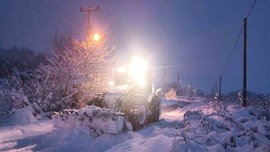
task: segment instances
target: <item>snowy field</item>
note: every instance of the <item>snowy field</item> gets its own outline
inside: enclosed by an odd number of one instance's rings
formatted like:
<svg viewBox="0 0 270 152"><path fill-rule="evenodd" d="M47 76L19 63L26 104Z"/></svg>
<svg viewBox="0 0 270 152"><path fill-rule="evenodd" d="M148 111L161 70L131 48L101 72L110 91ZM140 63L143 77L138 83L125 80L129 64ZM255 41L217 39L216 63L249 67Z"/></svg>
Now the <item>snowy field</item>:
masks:
<svg viewBox="0 0 270 152"><path fill-rule="evenodd" d="M54 127L51 120L35 120L30 116L27 115L26 119L19 121L19 116L12 116L7 119L1 119L0 127L0 151L34 151L51 152L56 151L63 152L74 151L97 152L148 152L201 151L221 152L234 151L249 151L266 152L270 151L270 122L268 112L253 107L243 108L236 105L228 105L222 108L217 102L210 102L204 99L197 98L195 99L188 99L166 100L162 100L162 114L159 122L153 123L136 132L130 131L115 135L111 134L104 134L98 135L87 131L87 128L72 128L66 129ZM17 123L22 123L15 125L10 125Z"/></svg>

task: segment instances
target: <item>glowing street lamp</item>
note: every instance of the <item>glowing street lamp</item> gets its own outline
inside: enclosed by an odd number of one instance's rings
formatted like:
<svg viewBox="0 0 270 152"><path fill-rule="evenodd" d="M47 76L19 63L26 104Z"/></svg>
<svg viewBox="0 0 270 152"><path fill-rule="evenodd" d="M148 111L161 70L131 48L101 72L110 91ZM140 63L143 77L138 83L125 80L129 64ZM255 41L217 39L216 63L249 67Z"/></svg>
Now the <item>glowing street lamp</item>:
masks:
<svg viewBox="0 0 270 152"><path fill-rule="evenodd" d="M101 37L98 33L95 33L92 38L93 40L97 42L100 41Z"/></svg>

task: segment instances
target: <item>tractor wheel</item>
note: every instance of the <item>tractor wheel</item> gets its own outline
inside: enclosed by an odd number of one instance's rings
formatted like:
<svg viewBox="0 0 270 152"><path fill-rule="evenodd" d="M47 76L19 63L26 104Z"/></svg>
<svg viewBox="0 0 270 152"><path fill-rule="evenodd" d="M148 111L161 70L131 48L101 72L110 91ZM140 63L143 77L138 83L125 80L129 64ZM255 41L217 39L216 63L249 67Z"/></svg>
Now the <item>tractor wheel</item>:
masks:
<svg viewBox="0 0 270 152"><path fill-rule="evenodd" d="M132 116L132 120L131 122L134 130L138 130L140 129L146 124L147 120L147 108L145 104L139 104L139 102L136 106L136 108L134 110L134 115Z"/></svg>
<svg viewBox="0 0 270 152"><path fill-rule="evenodd" d="M135 95L131 97L130 97L124 105L123 111L127 117L129 122L131 122L133 129L133 130L137 130L141 129L144 125L146 125L148 119L147 106L147 100L145 96L141 95Z"/></svg>
<svg viewBox="0 0 270 152"><path fill-rule="evenodd" d="M149 122L155 122L159 120L160 112L160 106L161 102L159 97L158 96L154 96L152 99L151 103L150 104L150 109L152 114L151 114L149 118Z"/></svg>

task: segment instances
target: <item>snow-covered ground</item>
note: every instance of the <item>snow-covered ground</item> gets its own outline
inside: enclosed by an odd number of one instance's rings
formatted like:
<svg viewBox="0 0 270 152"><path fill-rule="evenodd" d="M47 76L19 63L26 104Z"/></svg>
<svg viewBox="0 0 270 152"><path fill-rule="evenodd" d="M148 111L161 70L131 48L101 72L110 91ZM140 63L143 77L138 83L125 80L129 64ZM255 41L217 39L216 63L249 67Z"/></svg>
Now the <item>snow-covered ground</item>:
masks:
<svg viewBox="0 0 270 152"><path fill-rule="evenodd" d="M109 152L121 152L132 151L136 152L140 151L145 152L162 152L185 151L250 151L266 152L270 150L270 125L269 116L267 116L253 107L246 108L242 108L238 106L227 106L226 109L220 109L217 105L202 99L189 99L167 100L162 100L162 113L160 121L155 123L150 124L144 128L136 132L130 131L115 135L111 134L103 134L99 135L89 132L84 128L55 128L50 120L43 120L33 121L29 119L28 123L17 125L6 126L7 121L2 121L1 125L6 127L0 127L0 151L42 151L46 152L57 151L64 151Z"/></svg>

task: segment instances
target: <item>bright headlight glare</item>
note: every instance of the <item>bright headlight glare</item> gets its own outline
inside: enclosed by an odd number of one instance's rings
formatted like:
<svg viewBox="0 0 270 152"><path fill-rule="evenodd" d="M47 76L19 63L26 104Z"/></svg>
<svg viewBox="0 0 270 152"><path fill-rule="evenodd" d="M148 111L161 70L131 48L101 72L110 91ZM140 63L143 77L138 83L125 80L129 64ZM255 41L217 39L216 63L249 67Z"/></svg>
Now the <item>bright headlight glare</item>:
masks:
<svg viewBox="0 0 270 152"><path fill-rule="evenodd" d="M124 73L126 70L127 69L123 66L119 67L115 70L120 73Z"/></svg>
<svg viewBox="0 0 270 152"><path fill-rule="evenodd" d="M139 85L141 86L145 86L146 82L146 77L147 69L147 65L146 61L145 61L142 59L138 57L137 57L135 58L134 58L129 66L129 75L132 79L134 81Z"/></svg>
<svg viewBox="0 0 270 152"><path fill-rule="evenodd" d="M137 83L139 86L144 87L146 86L146 82L143 78L143 80L138 80Z"/></svg>

